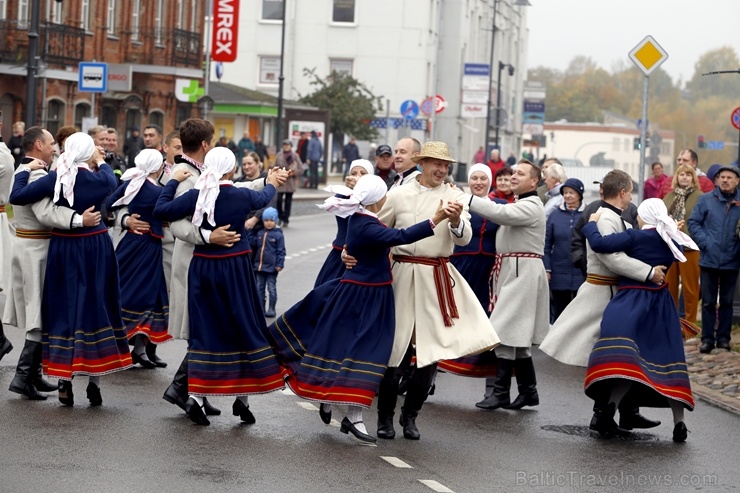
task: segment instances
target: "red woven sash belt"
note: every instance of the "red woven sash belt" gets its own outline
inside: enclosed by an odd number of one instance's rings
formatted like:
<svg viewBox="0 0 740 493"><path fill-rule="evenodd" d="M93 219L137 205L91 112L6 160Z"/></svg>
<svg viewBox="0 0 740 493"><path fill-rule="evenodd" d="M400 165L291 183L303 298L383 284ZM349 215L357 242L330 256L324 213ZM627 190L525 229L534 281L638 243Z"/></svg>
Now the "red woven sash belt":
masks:
<svg viewBox="0 0 740 493"><path fill-rule="evenodd" d="M541 259L543 256L539 254L524 252L512 252L508 253L497 253L495 259L494 267L489 278L489 311L493 311L496 302L498 297L495 293L494 284L498 284L498 281L502 265L503 258L507 257L526 258L534 258Z"/></svg>
<svg viewBox="0 0 740 493"><path fill-rule="evenodd" d="M458 312L454 296L452 282L447 267L449 261L449 257L422 257L398 255L393 255L393 261L404 263L420 264L434 267L434 281L438 300L441 312L445 325L449 327L453 325L452 318L459 318Z"/></svg>

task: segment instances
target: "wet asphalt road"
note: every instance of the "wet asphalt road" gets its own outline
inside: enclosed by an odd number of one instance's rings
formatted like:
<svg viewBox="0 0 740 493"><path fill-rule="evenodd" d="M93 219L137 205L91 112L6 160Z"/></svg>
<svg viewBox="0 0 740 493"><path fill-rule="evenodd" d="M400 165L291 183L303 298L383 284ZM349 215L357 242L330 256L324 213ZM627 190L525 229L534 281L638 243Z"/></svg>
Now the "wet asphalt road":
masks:
<svg viewBox="0 0 740 493"><path fill-rule="evenodd" d="M423 437L417 442L398 438L371 446L361 445L339 432L337 421L343 417L342 409L335 405L333 425L327 426L320 421L316 405L281 391L249 398L258 423L244 426L231 413L232 398L211 399L224 412L207 427L194 426L178 408L160 399L184 353L186 345L181 340L162 345L159 354L171 364L164 370L134 369L101 378L104 406L90 409L84 393L86 378L75 379L75 408L62 407L52 394L45 402L30 402L7 390L22 343L21 331L6 325L6 333L17 348L0 362L0 492L410 492L574 492L631 491L636 492L739 491L740 477L738 470L737 433L740 417L698 401L697 409L685 418L691 433L686 444L676 445L671 440L670 410L644 409L645 415L663 420L664 424L631 440L604 440L592 437L586 428L591 414L591 401L582 393L583 369L564 366L535 351L541 406L520 411L480 411L473 406L484 390L482 381L439 374L436 393L428 400L417 422ZM327 215L296 215L285 232L288 255L285 271L278 276L279 311L283 311L310 290L334 233L334 219ZM375 432L375 412L364 413L371 434Z"/></svg>

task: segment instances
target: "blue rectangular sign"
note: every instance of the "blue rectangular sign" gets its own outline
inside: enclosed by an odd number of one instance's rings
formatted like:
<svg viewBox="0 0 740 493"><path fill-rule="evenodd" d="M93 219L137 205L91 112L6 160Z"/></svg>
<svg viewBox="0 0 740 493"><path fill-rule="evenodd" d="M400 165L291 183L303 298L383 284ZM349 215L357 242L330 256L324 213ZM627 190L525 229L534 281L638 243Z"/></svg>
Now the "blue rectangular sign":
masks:
<svg viewBox="0 0 740 493"><path fill-rule="evenodd" d="M78 90L82 92L96 92L103 93L107 91L108 77L108 67L107 63L81 62L78 68Z"/></svg>
<svg viewBox="0 0 740 493"><path fill-rule="evenodd" d="M478 64L470 63L469 65L467 62L464 66L464 75L471 75L486 76L486 77L490 75L490 66L487 64Z"/></svg>
<svg viewBox="0 0 740 493"><path fill-rule="evenodd" d="M724 148L724 141L708 141L707 144L707 148L711 150L723 150Z"/></svg>

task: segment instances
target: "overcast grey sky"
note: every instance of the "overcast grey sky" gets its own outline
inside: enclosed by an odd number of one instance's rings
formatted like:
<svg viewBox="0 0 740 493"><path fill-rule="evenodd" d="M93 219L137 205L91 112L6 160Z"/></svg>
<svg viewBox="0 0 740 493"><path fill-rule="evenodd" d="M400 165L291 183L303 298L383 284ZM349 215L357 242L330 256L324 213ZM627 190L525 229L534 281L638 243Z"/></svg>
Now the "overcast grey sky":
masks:
<svg viewBox="0 0 740 493"><path fill-rule="evenodd" d="M740 0L530 0L532 6L528 7L529 47L529 67L544 66L563 70L576 55L590 56L601 68L611 71L615 62L622 60L632 66L628 53L647 35L652 35L669 56L661 67L676 81L679 76L686 82L693 76L694 65L700 56L710 50L724 46L732 46L740 55ZM735 70L740 67L726 67Z"/></svg>

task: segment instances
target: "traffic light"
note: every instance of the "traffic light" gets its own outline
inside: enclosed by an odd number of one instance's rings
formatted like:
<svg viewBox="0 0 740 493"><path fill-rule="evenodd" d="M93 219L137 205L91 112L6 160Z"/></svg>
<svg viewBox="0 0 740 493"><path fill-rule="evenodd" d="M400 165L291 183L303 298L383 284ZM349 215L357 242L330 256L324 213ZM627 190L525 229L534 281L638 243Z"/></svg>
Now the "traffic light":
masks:
<svg viewBox="0 0 740 493"><path fill-rule="evenodd" d="M639 150L641 149L640 142L640 137L635 137L633 140L633 149L635 150ZM650 139L649 137L646 137L646 148L649 148L651 144Z"/></svg>
<svg viewBox="0 0 740 493"><path fill-rule="evenodd" d="M701 149L706 148L706 143L703 135L698 135L698 140L697 147Z"/></svg>

